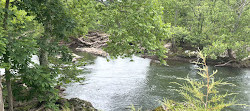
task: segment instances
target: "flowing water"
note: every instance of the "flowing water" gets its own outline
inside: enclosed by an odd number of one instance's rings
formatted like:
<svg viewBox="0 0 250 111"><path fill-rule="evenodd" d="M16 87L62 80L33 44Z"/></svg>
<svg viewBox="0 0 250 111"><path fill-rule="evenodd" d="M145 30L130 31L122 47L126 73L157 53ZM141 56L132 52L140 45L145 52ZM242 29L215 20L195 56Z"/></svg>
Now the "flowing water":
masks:
<svg viewBox="0 0 250 111"><path fill-rule="evenodd" d="M171 83L172 82L184 83L185 82L176 78L184 78L188 76L194 79L200 79L200 76L196 74L197 70L195 69L197 66L192 64L184 63L173 61L168 61L169 66L163 66L159 64L154 63L149 59L145 59L138 57L128 58L122 59L120 58L107 62L106 58L93 56L85 53L80 53L87 58L90 64L85 67L83 76L87 77L84 84L75 83L73 84L69 84L66 89L67 98L72 98L77 97L84 100L90 101L94 107L103 111L129 111L132 104L138 108L142 107L142 111L152 110L160 105L160 101L165 98L180 101L183 99L180 96L175 90L177 86ZM218 70L216 77L218 79L222 79L231 83L235 84L237 86L227 86L220 88L220 92L232 92L239 93L236 98L238 101L238 103L245 104L250 104L250 69L232 68L227 68L225 67L221 68L209 67L210 71L214 70ZM248 111L249 107L237 106L233 106L225 110L242 111ZM228 98L229 101L233 98Z"/></svg>

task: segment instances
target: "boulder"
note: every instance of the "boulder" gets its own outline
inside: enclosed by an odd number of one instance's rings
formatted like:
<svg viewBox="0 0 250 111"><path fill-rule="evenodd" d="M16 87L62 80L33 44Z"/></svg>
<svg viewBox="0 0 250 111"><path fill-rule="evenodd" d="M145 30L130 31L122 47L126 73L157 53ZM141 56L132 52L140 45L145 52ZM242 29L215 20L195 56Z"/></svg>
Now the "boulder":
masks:
<svg viewBox="0 0 250 111"><path fill-rule="evenodd" d="M172 43L168 43L164 45L165 48L170 49L171 49L172 45Z"/></svg>
<svg viewBox="0 0 250 111"><path fill-rule="evenodd" d="M99 56L103 56L104 57L108 56L108 53L107 53L101 49L99 48L76 48L76 51L86 52L92 54Z"/></svg>
<svg viewBox="0 0 250 111"><path fill-rule="evenodd" d="M184 52L186 56L191 57L196 57L198 53L197 51L185 50Z"/></svg>
<svg viewBox="0 0 250 111"><path fill-rule="evenodd" d="M87 101L79 99L80 98L71 98L73 99L69 99L68 101L71 107L71 111L97 111L99 110L95 109L91 103Z"/></svg>
<svg viewBox="0 0 250 111"><path fill-rule="evenodd" d="M74 53L72 53L72 57L73 57L72 61L74 62L78 60L79 59L83 58L83 57L78 55Z"/></svg>
<svg viewBox="0 0 250 111"><path fill-rule="evenodd" d="M108 34L97 32L88 32L90 33L85 36L78 38L71 37L72 41L72 42L69 46L73 48L79 47L83 47L87 48L85 47L92 48L99 48L104 47L108 44L107 43L109 40L108 36L109 36Z"/></svg>

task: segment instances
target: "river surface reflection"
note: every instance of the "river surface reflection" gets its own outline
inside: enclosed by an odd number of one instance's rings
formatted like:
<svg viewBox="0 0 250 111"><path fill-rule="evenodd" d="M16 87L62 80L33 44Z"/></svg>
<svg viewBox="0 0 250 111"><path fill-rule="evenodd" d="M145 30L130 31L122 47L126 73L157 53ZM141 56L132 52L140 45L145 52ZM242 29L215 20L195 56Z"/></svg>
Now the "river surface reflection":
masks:
<svg viewBox="0 0 250 111"><path fill-rule="evenodd" d="M177 86L170 83L173 82L184 83L176 78L183 78L188 76L195 79L200 79L199 75L197 75L195 70L196 66L192 64L171 61L167 61L170 66L164 66L154 63L152 63L150 59L145 59L138 57L134 56L132 62L130 58L123 59L119 58L118 59L107 62L106 58L92 56L87 54L83 54L84 56L89 58L90 65L85 66L85 73L83 74L86 78L84 85L77 83L69 84L66 89L67 98L72 98L77 97L91 102L95 108L99 109L103 111L130 111L129 107L133 104L137 108L141 107L142 111L151 110L155 108L160 105L160 101L164 98L172 99L181 101L182 99L175 90ZM246 104L250 104L250 69L230 68L219 68L209 67L210 71L218 69L218 73L215 78L222 79L232 83L236 85L235 87L231 86L222 87L219 91L226 92L235 92L240 94L235 98L239 101L238 103ZM249 109L241 106L236 106L226 109L228 110L243 111L247 111Z"/></svg>

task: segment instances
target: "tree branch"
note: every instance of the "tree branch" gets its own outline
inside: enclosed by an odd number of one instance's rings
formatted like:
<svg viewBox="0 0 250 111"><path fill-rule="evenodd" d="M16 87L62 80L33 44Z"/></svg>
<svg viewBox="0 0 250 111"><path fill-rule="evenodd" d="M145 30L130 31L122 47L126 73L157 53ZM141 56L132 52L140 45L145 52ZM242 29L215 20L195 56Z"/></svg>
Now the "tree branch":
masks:
<svg viewBox="0 0 250 111"><path fill-rule="evenodd" d="M214 66L216 67L220 67L225 66L231 62L235 61L236 60L231 60L223 64L220 64Z"/></svg>

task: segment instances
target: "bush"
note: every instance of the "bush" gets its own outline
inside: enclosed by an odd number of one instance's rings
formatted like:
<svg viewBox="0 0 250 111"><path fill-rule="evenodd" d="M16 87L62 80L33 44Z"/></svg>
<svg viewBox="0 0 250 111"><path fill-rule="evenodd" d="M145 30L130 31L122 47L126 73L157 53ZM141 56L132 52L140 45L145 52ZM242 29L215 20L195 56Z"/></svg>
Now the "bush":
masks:
<svg viewBox="0 0 250 111"><path fill-rule="evenodd" d="M225 101L225 98L229 96L235 95L235 93L232 93L220 94L218 90L217 91L218 87L225 85L234 85L221 80L215 81L214 79L214 75L218 72L213 70L213 74L209 74L208 66L206 64L206 56L205 56L200 52L198 55L202 62L193 62L199 66L197 69L199 70L198 74L203 78L201 81L194 80L188 77L181 80L185 80L186 82L185 84L173 83L180 86L180 89L176 91L184 98L184 102L178 102L171 100L167 100L166 98L163 102L162 109L165 111L219 111L227 107L234 105L236 105L236 102L233 98L232 101Z"/></svg>

